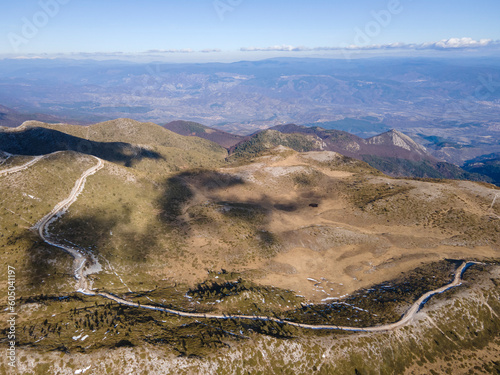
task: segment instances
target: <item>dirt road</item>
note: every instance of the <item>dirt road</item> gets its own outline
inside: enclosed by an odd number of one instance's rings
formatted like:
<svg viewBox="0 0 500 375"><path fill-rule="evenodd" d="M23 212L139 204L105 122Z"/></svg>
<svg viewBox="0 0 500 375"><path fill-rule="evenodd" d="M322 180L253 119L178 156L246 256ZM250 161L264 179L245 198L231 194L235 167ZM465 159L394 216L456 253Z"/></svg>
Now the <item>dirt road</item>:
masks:
<svg viewBox="0 0 500 375"><path fill-rule="evenodd" d="M3 170L0 170L0 176L21 171L22 170L26 169L39 161L44 158L57 153L61 151L59 151L49 154L36 156L31 160L26 163L19 166L18 166Z"/></svg>
<svg viewBox="0 0 500 375"><path fill-rule="evenodd" d="M64 213L77 199L79 194L83 191L87 177L94 174L99 170L103 168L104 164L102 160L96 157L93 157L98 161L96 165L86 170L76 182L69 196L54 207L51 212L46 215L34 225L34 229L37 229L39 236L48 244L65 250L75 258L74 271L75 278L78 280L78 290L85 291L88 289L88 283L83 274L84 266L87 260L86 256L79 252L78 250L66 245L59 244L49 238L48 227L52 221Z"/></svg>

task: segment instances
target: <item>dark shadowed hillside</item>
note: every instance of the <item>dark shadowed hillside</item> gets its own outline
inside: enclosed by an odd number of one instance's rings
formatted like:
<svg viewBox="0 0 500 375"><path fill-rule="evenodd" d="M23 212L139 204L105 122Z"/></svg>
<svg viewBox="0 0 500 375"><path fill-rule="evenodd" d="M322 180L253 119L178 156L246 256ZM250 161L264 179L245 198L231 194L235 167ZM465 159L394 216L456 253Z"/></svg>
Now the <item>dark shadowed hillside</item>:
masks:
<svg viewBox="0 0 500 375"><path fill-rule="evenodd" d="M471 160L467 161L463 167L463 169L471 173L479 173L487 176L491 178L496 185L500 185L500 153L492 153L494 154L484 155Z"/></svg>

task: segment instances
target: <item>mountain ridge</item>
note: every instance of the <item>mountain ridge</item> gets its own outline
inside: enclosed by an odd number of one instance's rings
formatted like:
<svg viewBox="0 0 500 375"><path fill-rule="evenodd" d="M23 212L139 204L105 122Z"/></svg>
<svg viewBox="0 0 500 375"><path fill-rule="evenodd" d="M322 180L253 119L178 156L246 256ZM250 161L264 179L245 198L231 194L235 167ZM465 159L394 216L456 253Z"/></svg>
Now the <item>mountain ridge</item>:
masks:
<svg viewBox="0 0 500 375"><path fill-rule="evenodd" d="M185 167L219 165L229 156L231 160L256 156L277 146L284 146L300 152L315 151L333 151L345 156L360 160L390 176L401 177L464 179L491 182L495 180L488 176L464 170L455 165L440 161L427 152L426 148L420 145L407 135L394 129L366 139L340 130L329 130L318 127L309 127L292 124L278 125L245 137L216 130L198 123L181 121L165 124L176 132L151 122L141 122L126 117L84 126L61 123L49 124L36 121L27 121L16 128L4 128L0 133L0 149L12 154L21 154L34 155L64 150L72 150L87 153L112 161L119 161L129 166L137 161L156 160L161 159L170 160L169 169L176 168L176 162Z"/></svg>
<svg viewBox="0 0 500 375"><path fill-rule="evenodd" d="M279 145L292 148L297 151L333 151L349 157L364 161L373 167L389 175L397 177L440 178L480 180L493 182L492 178L486 175L466 171L458 166L437 159L424 147L402 132L395 129L390 130L366 139L342 130L326 129L316 126L311 127L290 123L276 126L255 132L247 136L234 135L220 130L194 122L179 120L163 125L178 134L198 137L211 140L227 149L232 158L249 157ZM299 136L287 137L277 135L274 131L284 134L301 134L303 138Z"/></svg>
<svg viewBox="0 0 500 375"><path fill-rule="evenodd" d="M254 134L250 139L243 141L229 149L229 153L241 156L246 152L254 154L268 147L270 141L273 147L280 145L286 146L298 151L315 151L320 150L336 152L346 156L367 162L371 166L391 176L398 177L441 178L480 180L491 182L489 177L467 172L455 165L440 161L434 157L422 146L418 144L408 136L394 129L376 136L366 139L361 138L355 135L339 130L328 130L318 127L308 127L292 124L287 124L276 126ZM295 135L293 141L269 134L274 131L290 135ZM303 138L297 137L302 134Z"/></svg>
<svg viewBox="0 0 500 375"><path fill-rule="evenodd" d="M249 138L246 136L242 136L230 133L211 127L206 126L196 122L180 120L176 120L163 125L164 128L172 131L178 134L186 136L195 136L212 141L226 148L229 148L242 141Z"/></svg>
<svg viewBox="0 0 500 375"><path fill-rule="evenodd" d="M347 156L356 157L366 154L374 154L378 156L386 156L402 158L412 160L420 160L425 159L436 160L433 156L428 153L424 147L419 145L408 136L394 129L388 131L372 137L365 139L344 131L333 129L329 130L319 127L307 127L300 125L289 124L275 126L270 129L286 133L297 133L314 134L323 139L327 144L327 148L331 151L339 152Z"/></svg>
<svg viewBox="0 0 500 375"><path fill-rule="evenodd" d="M13 154L24 155L37 155L60 151L71 150L86 154L97 156L106 160L120 163L126 166L137 164L153 173L157 162L163 159L162 168L169 170L175 170L179 168L213 166L222 164L227 155L227 151L222 147L210 141L199 138L182 136L153 123L144 123L129 119L117 119L85 126L64 124L49 124L36 121L27 121L15 128L6 128L0 131L0 150Z"/></svg>

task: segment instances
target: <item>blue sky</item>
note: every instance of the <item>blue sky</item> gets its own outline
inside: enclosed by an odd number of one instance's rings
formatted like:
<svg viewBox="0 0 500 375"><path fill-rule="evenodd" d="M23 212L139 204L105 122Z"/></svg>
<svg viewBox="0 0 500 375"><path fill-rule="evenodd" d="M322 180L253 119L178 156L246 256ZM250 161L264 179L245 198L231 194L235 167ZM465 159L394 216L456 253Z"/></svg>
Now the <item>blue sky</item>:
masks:
<svg viewBox="0 0 500 375"><path fill-rule="evenodd" d="M392 53L404 51L431 51L497 50L500 37L500 1L496 0L313 0L307 1L289 0L84 0L23 0L4 3L0 18L0 56L57 56L61 54L80 56L162 58L175 61L200 59L213 61L262 58L277 56L328 56L342 53L339 48L348 48L349 52Z"/></svg>

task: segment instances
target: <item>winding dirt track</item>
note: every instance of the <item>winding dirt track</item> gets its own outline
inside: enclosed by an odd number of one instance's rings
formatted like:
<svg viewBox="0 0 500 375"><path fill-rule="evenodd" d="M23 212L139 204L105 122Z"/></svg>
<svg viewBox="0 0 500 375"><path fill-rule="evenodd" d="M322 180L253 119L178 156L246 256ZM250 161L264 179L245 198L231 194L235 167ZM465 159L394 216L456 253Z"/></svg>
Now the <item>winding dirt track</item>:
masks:
<svg viewBox="0 0 500 375"><path fill-rule="evenodd" d="M355 327L331 325L319 325L298 323L273 317L261 316L239 315L228 315L206 314L183 312L167 308L149 305L144 305L128 301L108 293L104 292L83 291L82 293L89 295L98 295L112 300L118 303L130 306L153 310L166 312L180 316L185 317L205 319L244 319L253 320L272 321L297 327L306 329L329 330L336 330L360 332L381 332L395 329L403 326L409 323L427 300L434 295L438 294L457 286L461 284L463 272L471 265L477 262L464 262L456 271L455 277L452 283L435 290L427 292L417 300L403 316L400 320L394 323L371 327Z"/></svg>
<svg viewBox="0 0 500 375"><path fill-rule="evenodd" d="M76 182L69 196L55 206L53 210L41 219L35 226L41 239L50 245L57 247L66 251L74 257L74 275L77 282L77 291L83 294L91 296L100 296L127 306L171 313L179 316L200 319L242 319L268 321L272 321L297 327L307 329L336 330L366 332L379 332L391 330L401 327L409 323L428 299L451 288L461 285L463 272L471 265L477 262L464 262L456 271L454 279L450 284L424 294L412 305L399 321L394 323L371 327L357 327L330 325L324 325L304 324L267 316L206 314L185 312L158 306L145 305L129 301L106 292L96 291L89 288L87 280L83 272L87 257L74 248L55 242L49 238L48 225L66 211L70 205L76 201L78 196L83 190L87 177L103 168L104 164L101 159L93 157L98 161L96 165L86 170ZM40 160L41 156L19 167L11 168L11 174L13 169L21 170L26 168ZM5 174L8 170L1 174Z"/></svg>
<svg viewBox="0 0 500 375"><path fill-rule="evenodd" d="M57 154L58 153L62 151L56 151L56 152L44 155L39 155L34 157L33 159L22 165L3 170L0 170L0 176L6 175L12 173L18 172L27 168L33 165L42 159L51 155Z"/></svg>
<svg viewBox="0 0 500 375"><path fill-rule="evenodd" d="M74 270L75 277L78 281L78 291L88 291L88 282L83 273L84 266L87 260L87 258L77 250L68 246L59 244L49 239L48 227L52 220L63 213L77 200L78 196L83 190L87 177L96 173L96 172L104 167L103 161L97 157L93 156L98 162L96 165L86 170L76 182L69 196L54 207L51 212L46 215L39 221L35 224L34 228L38 230L39 236L48 244L63 249L72 255L75 259Z"/></svg>

